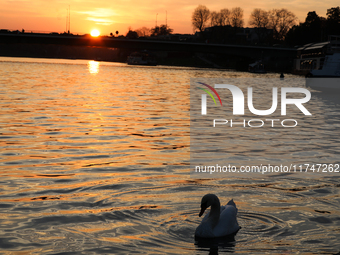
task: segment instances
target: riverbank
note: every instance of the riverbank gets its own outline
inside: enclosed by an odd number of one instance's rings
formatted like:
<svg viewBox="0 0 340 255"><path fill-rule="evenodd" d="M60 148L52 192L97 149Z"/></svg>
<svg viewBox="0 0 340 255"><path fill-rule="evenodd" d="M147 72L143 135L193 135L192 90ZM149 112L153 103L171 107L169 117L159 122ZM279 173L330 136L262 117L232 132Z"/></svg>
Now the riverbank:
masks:
<svg viewBox="0 0 340 255"><path fill-rule="evenodd" d="M81 59L102 61L126 63L127 57L136 50L132 49L125 49L90 46L75 46L69 45L47 44L17 43L10 44L2 43L0 45L0 56L9 57L21 57L42 58L65 59ZM156 57L158 65L179 66L192 67L226 69L232 69L240 71L248 71L248 65L255 60L251 58L221 54L206 54L190 52L176 51L153 51ZM283 72L290 73L292 70L292 65L289 61L285 62L276 62L278 61L267 59L267 71L274 72Z"/></svg>

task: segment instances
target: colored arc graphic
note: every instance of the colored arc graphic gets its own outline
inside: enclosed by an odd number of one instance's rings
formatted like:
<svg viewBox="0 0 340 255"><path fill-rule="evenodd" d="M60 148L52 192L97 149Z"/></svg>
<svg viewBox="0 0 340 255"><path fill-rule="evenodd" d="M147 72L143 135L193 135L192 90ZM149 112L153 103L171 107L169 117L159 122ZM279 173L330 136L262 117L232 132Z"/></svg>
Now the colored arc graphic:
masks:
<svg viewBox="0 0 340 255"><path fill-rule="evenodd" d="M199 89L203 90L204 91L208 94L209 94L211 98L212 98L216 106L216 101L212 94L211 93L211 92L206 89L202 88L199 87Z"/></svg>
<svg viewBox="0 0 340 255"><path fill-rule="evenodd" d="M222 107L222 102L219 95L215 89L211 86L207 84L199 82L198 83L203 85L207 87L215 93L215 94L218 98L220 102L220 103ZM216 102L215 99L211 93L207 90L202 88L199 88L205 91L206 93L210 95L213 100L216 106Z"/></svg>

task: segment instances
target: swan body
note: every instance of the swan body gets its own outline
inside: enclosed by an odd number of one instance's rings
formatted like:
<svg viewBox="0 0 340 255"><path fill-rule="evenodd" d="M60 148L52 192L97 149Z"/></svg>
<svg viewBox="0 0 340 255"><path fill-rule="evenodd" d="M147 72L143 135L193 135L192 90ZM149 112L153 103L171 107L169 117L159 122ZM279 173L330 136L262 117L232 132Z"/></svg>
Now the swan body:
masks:
<svg viewBox="0 0 340 255"><path fill-rule="evenodd" d="M226 206L220 206L220 202L217 196L213 194L208 194L203 197L201 203L201 210L199 214L199 217L203 215L204 212L210 205L211 207L210 213L206 214L201 223L196 229L195 234L196 237L209 238L220 237L235 234L240 228L238 224L236 216L238 211L235 204L233 200L229 201Z"/></svg>

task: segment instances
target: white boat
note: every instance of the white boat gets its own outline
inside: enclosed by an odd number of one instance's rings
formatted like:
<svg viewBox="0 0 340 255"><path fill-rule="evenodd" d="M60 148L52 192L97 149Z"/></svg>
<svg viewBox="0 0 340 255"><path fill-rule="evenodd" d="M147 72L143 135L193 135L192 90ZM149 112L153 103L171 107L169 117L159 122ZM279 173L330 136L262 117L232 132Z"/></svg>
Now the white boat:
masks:
<svg viewBox="0 0 340 255"><path fill-rule="evenodd" d="M321 69L315 70L311 70L306 76L306 86L314 89L329 90L340 90L340 53L335 53L331 55L326 55L325 58L324 63Z"/></svg>

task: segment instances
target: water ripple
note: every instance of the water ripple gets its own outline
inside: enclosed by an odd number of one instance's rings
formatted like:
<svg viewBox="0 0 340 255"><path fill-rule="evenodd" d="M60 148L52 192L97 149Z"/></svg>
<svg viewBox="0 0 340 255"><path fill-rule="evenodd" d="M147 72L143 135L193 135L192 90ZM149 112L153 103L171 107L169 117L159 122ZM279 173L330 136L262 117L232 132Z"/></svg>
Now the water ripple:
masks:
<svg viewBox="0 0 340 255"><path fill-rule="evenodd" d="M339 196L340 192L337 178L295 179L289 177L249 179L193 179L188 176L190 139L189 108L189 78L194 77L259 77L253 74L207 69L162 67L131 67L124 64L96 62L96 74L89 71L90 63L81 60L16 59L0 58L0 102L2 113L0 117L0 236L0 248L5 254L24 253L83 254L129 254L133 253L156 254L214 254L218 252L259 253L335 253L340 251L339 235L340 231ZM318 124L323 137L316 137L313 130L306 128L299 142L294 139L296 135L282 130L276 131L268 130L268 139L253 147L248 144L238 145L233 138L237 136L245 141L257 142L249 133L230 132L224 135L230 140L230 149L238 158L251 148L253 157L271 156L272 150L285 152L282 157L300 158L311 152L316 159L339 153L338 140L334 133L339 124L339 104L337 98L330 99L322 94L316 94L312 109L318 117L308 120ZM202 219L198 217L201 197L207 193L216 193L224 204L233 197L239 209L238 218L241 229L234 238L208 242L194 241L194 231ZM310 139L320 140L318 148L309 149ZM277 74L268 74L264 77L274 78ZM257 130L253 135L260 136L262 131ZM282 140L286 141L285 148L281 146ZM326 136L328 143L322 142Z"/></svg>

